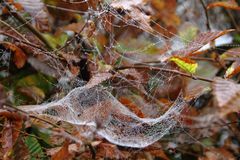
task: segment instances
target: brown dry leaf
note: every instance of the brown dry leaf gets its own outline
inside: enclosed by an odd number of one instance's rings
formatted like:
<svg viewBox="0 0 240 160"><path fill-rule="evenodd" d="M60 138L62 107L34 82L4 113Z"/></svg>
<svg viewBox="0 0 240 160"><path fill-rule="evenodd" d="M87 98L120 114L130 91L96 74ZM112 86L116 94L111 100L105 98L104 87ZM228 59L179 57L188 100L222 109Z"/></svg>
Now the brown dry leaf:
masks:
<svg viewBox="0 0 240 160"><path fill-rule="evenodd" d="M12 129L11 122L9 120L5 120L4 125L4 127L2 131L1 141L2 145L2 151L4 155L4 157L3 155L4 159L8 159L10 150L12 149L13 145L14 141L13 143L12 134Z"/></svg>
<svg viewBox="0 0 240 160"><path fill-rule="evenodd" d="M210 3L207 7L207 9L209 9L217 7L222 7L228 9L236 10L240 10L240 7L239 7L237 2L234 0L228 0L226 1L221 1Z"/></svg>
<svg viewBox="0 0 240 160"><path fill-rule="evenodd" d="M33 18L33 23L38 30L42 32L46 31L48 32L50 31L49 20L49 16L43 2L40 0L22 0L18 2L23 6L23 7L26 12L30 14Z"/></svg>
<svg viewBox="0 0 240 160"><path fill-rule="evenodd" d="M199 157L199 160L235 160L235 158L232 154L232 153L228 151L224 148L212 148L205 152L205 157Z"/></svg>
<svg viewBox="0 0 240 160"><path fill-rule="evenodd" d="M51 160L67 160L71 159L72 156L71 155L69 152L69 148L68 150L69 146L69 140L66 140L64 144L60 150L51 157Z"/></svg>
<svg viewBox="0 0 240 160"><path fill-rule="evenodd" d="M151 150L149 151L151 154L152 155L163 160L170 160L162 149L157 149L155 150Z"/></svg>
<svg viewBox="0 0 240 160"><path fill-rule="evenodd" d="M16 48L15 53L13 59L14 62L17 68L19 69L23 67L25 65L27 58L26 56L20 48Z"/></svg>
<svg viewBox="0 0 240 160"><path fill-rule="evenodd" d="M123 151L119 150L117 146L113 144L107 143L101 143L97 146L96 151L97 149L96 154L96 158L98 159L102 158L119 159L128 159L126 158L130 157L130 153L126 151Z"/></svg>
<svg viewBox="0 0 240 160"><path fill-rule="evenodd" d="M232 64L227 70L224 76L227 78L230 78L239 73L240 73L240 60L239 59L234 62Z"/></svg>
<svg viewBox="0 0 240 160"><path fill-rule="evenodd" d="M178 50L173 52L172 54L175 55L185 57L195 55L195 51L199 50L200 48L214 40L221 36L233 31L234 31L233 29L229 29L229 30L218 31L212 32L207 32L201 33L191 42L183 49Z"/></svg>
<svg viewBox="0 0 240 160"><path fill-rule="evenodd" d="M4 88L0 83L0 107L1 109L3 105L7 98L5 92L4 93Z"/></svg>
<svg viewBox="0 0 240 160"><path fill-rule="evenodd" d="M79 66L69 65L69 69L71 73L75 76L77 76L79 74L80 70Z"/></svg>
<svg viewBox="0 0 240 160"><path fill-rule="evenodd" d="M29 57L28 59L28 63L31 64L32 67L40 72L41 72L47 75L52 77L57 78L61 77L62 73L64 72L64 68L62 66L60 62L53 58L42 54L40 54L34 57Z"/></svg>
<svg viewBox="0 0 240 160"><path fill-rule="evenodd" d="M18 69L22 68L25 64L27 60L27 56L25 54L22 49L15 45L11 43L7 42L1 42L0 44L4 46L5 48L10 50L10 51L14 53L13 60L14 63Z"/></svg>
<svg viewBox="0 0 240 160"><path fill-rule="evenodd" d="M196 108L190 107L188 108L184 108L182 112L181 119L181 123L183 123L183 125L190 126L190 125L194 125L195 121L191 118L193 117L197 117L198 116L198 112L197 112Z"/></svg>
<svg viewBox="0 0 240 160"><path fill-rule="evenodd" d="M67 21L69 22L77 17L76 14L76 13L83 14L90 8L96 10L96 9L98 5L101 0L90 0L86 1L80 0L69 1L57 0L44 0L45 5L46 4L48 11L55 21Z"/></svg>
<svg viewBox="0 0 240 160"><path fill-rule="evenodd" d="M23 10L23 6L18 2L14 2L14 0L7 0L7 2L13 6L17 11L19 11ZM5 7L2 8L2 13L5 14L9 14L9 12L7 8Z"/></svg>
<svg viewBox="0 0 240 160"><path fill-rule="evenodd" d="M160 19L158 20L163 21L166 26L167 27L171 26L176 27L180 24L180 19L176 14L177 1L175 0L161 0L163 1L155 0L150 0L151 5L155 10L156 12L154 16L153 14L154 19Z"/></svg>
<svg viewBox="0 0 240 160"><path fill-rule="evenodd" d="M22 127L23 120L21 116L20 115L16 113L12 113L7 111L1 110L0 113L1 116L5 117L5 119L1 136L2 151L4 155L4 159L8 159L9 156L14 144L19 136L20 132L19 132Z"/></svg>
<svg viewBox="0 0 240 160"><path fill-rule="evenodd" d="M240 85L230 80L225 80L221 78L216 78L212 84L213 92L214 95L217 103L219 107L224 107L228 105L232 107L233 109L234 105L237 105L239 108L240 100Z"/></svg>
<svg viewBox="0 0 240 160"><path fill-rule="evenodd" d="M104 14L102 18L103 24L103 25L106 31L110 33L111 32L113 31L113 22L114 18L113 15L109 14L105 14L105 16Z"/></svg>
<svg viewBox="0 0 240 160"><path fill-rule="evenodd" d="M76 33L79 33L82 29L84 25L84 22L79 22L75 23L72 23L65 26L56 28L55 36L56 35L61 35L61 33L63 33L65 31L72 31Z"/></svg>
<svg viewBox="0 0 240 160"><path fill-rule="evenodd" d="M150 25L150 16L147 15L143 12L137 8L132 8L130 14L131 18L135 20L137 22L141 29L146 30L148 31L146 32L152 32L153 30L151 26Z"/></svg>
<svg viewBox="0 0 240 160"><path fill-rule="evenodd" d="M239 73L240 71L240 49L238 46L237 48L233 48L228 50L221 55L220 58L221 58L220 61L228 58L232 58L234 61L230 67L226 70L225 76L226 78L230 78Z"/></svg>
<svg viewBox="0 0 240 160"><path fill-rule="evenodd" d="M87 84L86 87L92 88L93 87L103 82L104 81L105 81L111 78L112 76L112 74L110 73L97 73L99 74L95 74L90 80Z"/></svg>
<svg viewBox="0 0 240 160"><path fill-rule="evenodd" d="M137 22L141 29L146 30L149 32L152 32L152 28L149 23L150 21L150 16L147 15L138 8L140 8L146 3L142 0L130 0L132 1L126 0L120 0L118 1L114 1L109 5L112 6L114 8L121 9L125 10L129 12L128 16L131 16L127 18L130 18Z"/></svg>
<svg viewBox="0 0 240 160"><path fill-rule="evenodd" d="M134 102L133 102L129 99L125 97L120 97L119 100L123 105L127 107L134 113L141 118L144 118L145 117L143 113L138 106L135 105Z"/></svg>
<svg viewBox="0 0 240 160"><path fill-rule="evenodd" d="M228 50L221 55L221 57L222 59L230 57L239 58L240 56L240 47L235 47L237 48L233 48Z"/></svg>
<svg viewBox="0 0 240 160"><path fill-rule="evenodd" d="M149 1L153 13L151 13L151 19L157 23L152 24L153 29L158 33L156 34L163 34L165 38L166 37L171 37L178 32L177 29L180 24L181 20L179 16L176 13L177 1L175 0L147 0L148 3Z"/></svg>
<svg viewBox="0 0 240 160"><path fill-rule="evenodd" d="M113 1L111 4L112 7L115 8L120 8L126 10L130 10L134 7L140 5L142 5L143 2L144 4L143 0L130 0L132 1L126 0L119 0L117 1Z"/></svg>

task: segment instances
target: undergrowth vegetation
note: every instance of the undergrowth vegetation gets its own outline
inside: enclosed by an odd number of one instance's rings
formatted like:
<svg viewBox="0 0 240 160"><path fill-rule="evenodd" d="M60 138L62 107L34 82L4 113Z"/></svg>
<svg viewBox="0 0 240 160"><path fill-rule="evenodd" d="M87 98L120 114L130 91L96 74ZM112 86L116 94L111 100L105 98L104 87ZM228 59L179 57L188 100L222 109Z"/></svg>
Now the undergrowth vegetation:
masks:
<svg viewBox="0 0 240 160"><path fill-rule="evenodd" d="M226 159L232 160L240 158L240 112L240 75L240 29L239 20L240 2L233 0L220 1L216 0L0 0L0 159L47 159L59 160L74 159L140 159L155 160L159 159L170 160L219 160Z"/></svg>

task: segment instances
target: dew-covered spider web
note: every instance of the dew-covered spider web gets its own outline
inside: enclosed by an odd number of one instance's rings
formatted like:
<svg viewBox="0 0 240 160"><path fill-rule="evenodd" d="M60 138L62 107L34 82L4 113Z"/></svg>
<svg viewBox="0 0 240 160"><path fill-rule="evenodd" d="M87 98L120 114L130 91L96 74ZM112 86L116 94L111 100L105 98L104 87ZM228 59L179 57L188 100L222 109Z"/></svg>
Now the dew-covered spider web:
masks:
<svg viewBox="0 0 240 160"><path fill-rule="evenodd" d="M25 111L42 115L47 115L60 121L64 121L77 126L87 126L91 128L91 132L97 133L100 136L117 145L140 148L145 147L157 141L170 132L178 123L181 112L187 104L182 96L178 96L170 106L165 113L158 115L159 111L156 111L157 114L152 117L148 116L141 118L120 102L117 97L110 90L100 85L90 86L86 85L81 87L71 86L72 90L64 97L59 100L39 105L20 107ZM99 59L107 65L112 65L117 54L121 60L130 64L153 65L147 61L157 60L163 63L157 65L164 68L169 68L168 62L164 62L166 56L175 50L183 49L184 45L183 41L189 41L170 31L165 27L153 20L147 21L148 17L145 13L153 11L145 6L146 11L136 6L142 4L142 0L135 0L124 5L126 10L123 14L119 13L117 6L121 6L122 0L116 1L112 1L106 0L98 9L94 10L90 7L87 11L80 11L63 7L59 7L49 4L45 6L59 10L82 14L83 18L90 17L90 20L96 21L96 32L104 32L106 25L111 25L116 28L123 28L129 26L142 30L135 40L132 45L134 46L142 41L146 44L128 49L122 46L122 42L130 40L124 38L128 36L129 32L124 33L116 38L114 31L108 33L111 41L106 45L104 45L104 51L100 51L94 43L95 55L98 59L95 61L91 58L90 62L97 65ZM119 83L127 81L128 85L110 86L119 92L116 95L121 95L121 90L127 89L133 86L137 86L142 90L152 99L158 94L163 93L155 90L156 86L163 90L167 88L173 87L171 81L175 84L182 83L181 79L173 73L165 74L160 71L153 73L146 73L149 78L149 83L157 84L155 87L151 86L146 93L144 88L142 80L143 78L140 73L134 71L134 73L126 73L126 75L135 75L134 79L130 80L124 76L124 72L119 78ZM65 77L67 81L76 78L71 75L61 71L57 60L52 61L50 58L50 67L56 69L50 72L48 68L49 75L53 75L54 71L60 72L59 85L63 87L62 81ZM144 102L138 107L156 109L159 106L152 100L148 103ZM145 54L152 48L157 49L165 47L164 54ZM195 2L188 1L176 9L183 14L184 7L192 8L188 6ZM149 25L150 23L154 24L163 30L170 34L170 36L151 28ZM38 11L34 12L32 16L32 20L37 16L43 16L41 6ZM111 22L103 18L107 14L113 16L115 21ZM133 8L139 15L132 15L131 11ZM37 63L29 58L29 63L36 65ZM78 4L89 2L87 1L73 2ZM206 22L203 17L199 23ZM14 28L19 29L24 26L21 25ZM110 60L104 60L107 54ZM171 99L168 95L163 97ZM202 30L205 30L204 25L202 25ZM126 16L132 17L126 20ZM118 26L118 22L124 23ZM61 65L61 68L66 67ZM38 2L42 4L40 0Z"/></svg>
<svg viewBox="0 0 240 160"><path fill-rule="evenodd" d="M180 113L183 108L186 104L183 100L179 98L171 107L166 113L157 118L140 118L132 112L125 106L120 103L109 91L100 86L88 87L85 86L73 89L70 93L63 98L55 102L39 105L24 107L22 107L25 111L38 114L46 114L51 116L56 119L80 126L82 125L96 128L96 133L101 136L105 138L111 142L122 146L137 147L139 148L147 146L158 140L165 135L177 124Z"/></svg>

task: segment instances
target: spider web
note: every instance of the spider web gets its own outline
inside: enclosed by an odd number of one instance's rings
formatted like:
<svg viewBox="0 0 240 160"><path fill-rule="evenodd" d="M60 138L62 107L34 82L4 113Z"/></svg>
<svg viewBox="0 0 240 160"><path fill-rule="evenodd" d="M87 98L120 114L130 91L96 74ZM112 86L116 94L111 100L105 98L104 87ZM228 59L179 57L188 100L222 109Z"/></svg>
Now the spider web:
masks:
<svg viewBox="0 0 240 160"><path fill-rule="evenodd" d="M48 115L55 119L73 124L79 126L90 126L99 135L105 138L111 142L123 146L142 148L149 145L160 139L171 131L178 123L181 112L186 105L184 98L180 95L166 112L159 116L152 118L150 114L148 118L141 118L134 113L118 101L117 97L113 96L112 90L119 90L118 95L121 95L120 90L131 86L120 87L110 86L107 88L101 85L91 86L85 85L71 90L66 96L59 100L50 103L46 103L41 105L27 106L22 107L25 111L43 115ZM144 24L138 26L139 22L134 18L131 20L127 20L113 8L111 6L112 1L105 1L104 5L101 10L94 11L91 8L85 12L47 5L56 9L69 11L86 15L93 14L95 18L100 19L99 31L103 29L101 25L104 20L99 18L106 13L109 13L119 21L123 21L126 26L131 26L142 30L144 32L138 36L138 38L149 39L151 43L143 47L131 50L125 50L118 41L119 40L114 39L114 33L110 33L111 45L105 46L106 52L110 57L117 52L113 52L116 48L119 45L122 51L121 57L131 63L148 64L144 62L156 59L156 57L152 56L145 56L144 53L149 48L154 46L161 47L169 43L174 47L167 47L169 55L172 50L177 50L185 46L182 42L182 38L163 27L153 20L150 21L169 33L174 37L169 37L157 31L152 31ZM159 72L149 75L153 79L158 79L157 86L164 87L170 87L168 80L171 79L175 79L177 76L173 74L165 74L159 71ZM120 83L126 81L137 86L143 84L139 79L130 80L120 76ZM158 106L152 101L148 103L144 102L142 107L152 105L152 107ZM40 10L27 22L29 23L42 11ZM50 65L56 68L57 60L56 60ZM153 90L151 94L152 98L156 94L154 90L150 88L150 91ZM161 61L165 58L159 55L157 59ZM66 73L60 73L62 77L66 77ZM101 54L97 54L103 60L105 59ZM164 67L169 65L166 63L162 63L163 68ZM17 29L23 27L23 25L17 27ZM136 54L133 56L128 56L129 54ZM124 27L115 25L114 27ZM67 77L71 77L73 75L67 75ZM112 22L103 22L107 24ZM74 2L78 4L82 2ZM129 12L125 12L130 16Z"/></svg>
<svg viewBox="0 0 240 160"><path fill-rule="evenodd" d="M63 98L58 101L47 104L32 106L22 107L25 111L34 113L39 114L46 114L51 116L59 120L68 122L72 124L82 126L80 125L91 126L96 128L96 133L101 136L105 138L111 142L122 146L135 147L141 148L149 145L158 140L166 134L177 124L177 120L180 113L182 109L186 104L180 97L165 114L159 117L154 119L150 118L140 118L126 107L119 102L111 93L101 86L97 86L89 88L85 86L77 88L73 89L70 93Z"/></svg>

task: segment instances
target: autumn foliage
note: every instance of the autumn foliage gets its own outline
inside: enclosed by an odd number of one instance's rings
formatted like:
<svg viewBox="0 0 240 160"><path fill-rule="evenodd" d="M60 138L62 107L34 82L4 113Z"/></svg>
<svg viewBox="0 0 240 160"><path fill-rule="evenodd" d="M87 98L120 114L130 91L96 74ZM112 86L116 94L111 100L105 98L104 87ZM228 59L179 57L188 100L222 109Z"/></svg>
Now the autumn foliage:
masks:
<svg viewBox="0 0 240 160"><path fill-rule="evenodd" d="M220 160L225 159L232 160L240 158L240 41L240 2L236 0L194 0L51 0L0 0L0 159L50 159L54 160L81 159L139 159L154 160L158 159L171 160Z"/></svg>

